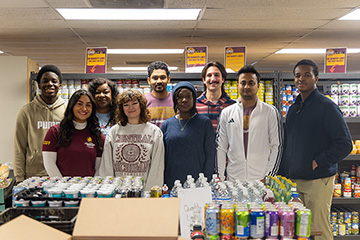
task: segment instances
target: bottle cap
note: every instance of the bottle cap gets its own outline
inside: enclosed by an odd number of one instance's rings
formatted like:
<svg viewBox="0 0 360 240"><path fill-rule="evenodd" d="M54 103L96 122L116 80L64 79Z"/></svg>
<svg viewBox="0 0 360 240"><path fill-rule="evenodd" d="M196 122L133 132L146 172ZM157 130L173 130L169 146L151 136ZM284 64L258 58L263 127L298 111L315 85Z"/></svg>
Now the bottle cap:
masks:
<svg viewBox="0 0 360 240"><path fill-rule="evenodd" d="M197 224L193 226L193 230L201 230L202 228L202 226L198 224Z"/></svg>

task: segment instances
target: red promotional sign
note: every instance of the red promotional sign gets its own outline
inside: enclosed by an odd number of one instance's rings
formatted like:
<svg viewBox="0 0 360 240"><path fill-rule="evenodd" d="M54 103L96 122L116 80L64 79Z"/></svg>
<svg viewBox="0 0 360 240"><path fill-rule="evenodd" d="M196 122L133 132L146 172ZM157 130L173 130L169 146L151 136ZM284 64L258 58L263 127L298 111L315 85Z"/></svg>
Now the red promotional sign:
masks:
<svg viewBox="0 0 360 240"><path fill-rule="evenodd" d="M347 59L346 48L329 48L331 49L326 49L325 66L325 73L346 73L346 67Z"/></svg>
<svg viewBox="0 0 360 240"><path fill-rule="evenodd" d="M107 49L106 47L103 47L99 48L87 48L86 51L86 73L106 73L107 59Z"/></svg>

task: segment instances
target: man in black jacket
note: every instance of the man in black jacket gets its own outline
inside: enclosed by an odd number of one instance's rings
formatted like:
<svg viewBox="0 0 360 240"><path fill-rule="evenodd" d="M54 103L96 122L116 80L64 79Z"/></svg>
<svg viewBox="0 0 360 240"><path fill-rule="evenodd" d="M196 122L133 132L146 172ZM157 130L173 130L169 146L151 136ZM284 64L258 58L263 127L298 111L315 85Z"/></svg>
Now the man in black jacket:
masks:
<svg viewBox="0 0 360 240"><path fill-rule="evenodd" d="M333 238L330 225L329 218L333 192L335 175L338 170L338 163L350 153L352 149L351 135L338 106L318 91L316 84L319 78L319 73L317 65L310 60L305 59L298 62L295 66L293 72L295 77L294 82L300 93L293 106L291 106L287 115L284 133L284 150L282 160L279 171L279 174L287 177L296 182L298 192L305 206L312 211L312 222L323 231L322 236L316 238L316 240L328 240Z"/></svg>

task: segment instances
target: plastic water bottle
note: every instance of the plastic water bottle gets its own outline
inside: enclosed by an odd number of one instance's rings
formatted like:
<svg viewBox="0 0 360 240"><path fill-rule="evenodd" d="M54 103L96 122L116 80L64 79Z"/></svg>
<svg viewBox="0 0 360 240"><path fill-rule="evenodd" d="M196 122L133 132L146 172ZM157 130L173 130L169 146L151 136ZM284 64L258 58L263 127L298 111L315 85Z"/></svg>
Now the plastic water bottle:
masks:
<svg viewBox="0 0 360 240"><path fill-rule="evenodd" d="M182 188L182 186L180 182L180 180L175 180L174 185L170 192L170 197L178 197L178 189L181 188Z"/></svg>
<svg viewBox="0 0 360 240"><path fill-rule="evenodd" d="M239 198L238 191L234 186L233 189L232 187L230 191L231 193L231 202L234 204L238 202L239 202Z"/></svg>
<svg viewBox="0 0 360 240"><path fill-rule="evenodd" d="M229 202L231 201L231 197L229 192L228 192L224 183L220 183L218 184L220 188L219 189L217 193L217 200L221 202Z"/></svg>
<svg viewBox="0 0 360 240"><path fill-rule="evenodd" d="M259 204L263 203L262 202L262 197L259 190L258 189L254 189L254 197L253 202L255 202Z"/></svg>
<svg viewBox="0 0 360 240"><path fill-rule="evenodd" d="M204 174L205 173L199 173L199 176L195 183L196 187L201 187L202 182L204 177L205 177Z"/></svg>
<svg viewBox="0 0 360 240"><path fill-rule="evenodd" d="M183 187L184 189L189 188L190 188L190 184L193 183L194 183L194 178L193 180L192 175L187 175L187 180L184 182Z"/></svg>
<svg viewBox="0 0 360 240"><path fill-rule="evenodd" d="M215 185L217 185L218 179L218 178L217 174L213 174L212 177L212 178L210 182L210 186L213 192L215 189Z"/></svg>

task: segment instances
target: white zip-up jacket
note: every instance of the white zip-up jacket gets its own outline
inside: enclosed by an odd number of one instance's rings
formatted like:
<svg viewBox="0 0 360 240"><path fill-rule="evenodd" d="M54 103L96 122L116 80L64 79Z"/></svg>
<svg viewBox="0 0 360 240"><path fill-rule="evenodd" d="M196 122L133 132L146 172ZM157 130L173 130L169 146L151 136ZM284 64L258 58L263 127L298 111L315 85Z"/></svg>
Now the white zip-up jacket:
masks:
<svg viewBox="0 0 360 240"><path fill-rule="evenodd" d="M277 109L273 106L263 102L257 99L257 103L250 116L249 127L248 142L247 159L245 156L243 134L243 106L239 98L236 103L224 109L221 114L217 134L217 159L220 178L224 180L225 167L227 174L227 180L234 181L237 179L242 180L261 180L267 175L276 175L280 162L282 150L282 131L280 115ZM228 158L228 162L226 167L226 158Z"/></svg>

